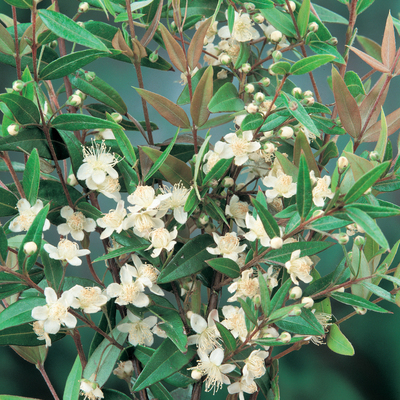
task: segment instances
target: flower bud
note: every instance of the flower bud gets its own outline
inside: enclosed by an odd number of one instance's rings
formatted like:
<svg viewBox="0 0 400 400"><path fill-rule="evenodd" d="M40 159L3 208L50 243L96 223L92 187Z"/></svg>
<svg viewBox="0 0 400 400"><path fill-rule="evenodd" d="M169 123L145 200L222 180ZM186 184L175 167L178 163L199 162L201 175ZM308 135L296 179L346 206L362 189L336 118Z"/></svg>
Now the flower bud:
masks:
<svg viewBox="0 0 400 400"><path fill-rule="evenodd" d="M116 112L115 112L111 114L111 116L116 123L118 123L122 122L123 117L122 116L122 115Z"/></svg>
<svg viewBox="0 0 400 400"><path fill-rule="evenodd" d="M292 95L296 97L297 98L300 94L301 96L302 92L301 88L297 87L296 87L292 89Z"/></svg>
<svg viewBox="0 0 400 400"><path fill-rule="evenodd" d="M253 3L247 2L249 3L244 3L244 8L245 6L246 11L251 12L255 10L255 5Z"/></svg>
<svg viewBox="0 0 400 400"><path fill-rule="evenodd" d="M348 166L349 163L347 158L343 156L340 156L338 160L338 169L340 174L342 174Z"/></svg>
<svg viewBox="0 0 400 400"><path fill-rule="evenodd" d="M295 111L296 111L298 107L298 103L294 101L289 102L289 106L288 104L290 110Z"/></svg>
<svg viewBox="0 0 400 400"><path fill-rule="evenodd" d="M258 13L253 16L253 21L258 24L262 24L263 23L265 19L263 15L262 17L262 14Z"/></svg>
<svg viewBox="0 0 400 400"><path fill-rule="evenodd" d="M188 311L186 314L187 318L190 319L192 318L190 317L192 317L194 313L192 311Z"/></svg>
<svg viewBox="0 0 400 400"><path fill-rule="evenodd" d="M319 27L318 23L314 22L311 22L308 26L308 30L311 32L317 32L319 28Z"/></svg>
<svg viewBox="0 0 400 400"><path fill-rule="evenodd" d="M290 139L294 134L294 129L288 126L285 126L281 128L279 132L279 136L284 139Z"/></svg>
<svg viewBox="0 0 400 400"><path fill-rule="evenodd" d="M287 332L282 332L279 337L278 339L282 342L285 343L289 343L291 340L291 334Z"/></svg>
<svg viewBox="0 0 400 400"><path fill-rule="evenodd" d="M263 134L265 138L269 138L269 137L273 136L274 132L273 130L271 130L263 132Z"/></svg>
<svg viewBox="0 0 400 400"><path fill-rule="evenodd" d="M34 255L32 254L36 253L38 248L36 243L32 241L30 242L25 243L23 249L26 255L27 254L29 256Z"/></svg>
<svg viewBox="0 0 400 400"><path fill-rule="evenodd" d="M361 236L357 236L354 240L354 243L359 247L363 246L365 243L365 238Z"/></svg>
<svg viewBox="0 0 400 400"><path fill-rule="evenodd" d="M82 21L78 21L76 22L81 28L85 29L85 25Z"/></svg>
<svg viewBox="0 0 400 400"><path fill-rule="evenodd" d="M226 54L222 54L219 58L220 63L223 65L229 65L231 62L231 58L230 56Z"/></svg>
<svg viewBox="0 0 400 400"><path fill-rule="evenodd" d="M314 300L310 297L304 297L301 299L301 303L305 304L304 308L311 308L314 304Z"/></svg>
<svg viewBox="0 0 400 400"><path fill-rule="evenodd" d="M354 308L357 314L361 315L365 315L367 311L367 309L365 308L359 307L358 306L354 307Z"/></svg>
<svg viewBox="0 0 400 400"><path fill-rule="evenodd" d="M244 183L240 183L236 185L236 191L239 191L244 188L245 184Z"/></svg>
<svg viewBox="0 0 400 400"><path fill-rule="evenodd" d="M289 1L289 5L292 12L294 12L296 9L296 5L294 1ZM287 4L285 4L284 9L287 11L289 11Z"/></svg>
<svg viewBox="0 0 400 400"><path fill-rule="evenodd" d="M375 151L372 151L369 153L369 157L371 161L380 161L380 157L379 153Z"/></svg>
<svg viewBox="0 0 400 400"><path fill-rule="evenodd" d="M289 314L289 316L297 316L301 315L302 311L300 307L295 307Z"/></svg>
<svg viewBox="0 0 400 400"><path fill-rule="evenodd" d="M274 50L276 51L273 51L272 55L274 62L277 62L281 60L282 58L282 53L278 50Z"/></svg>
<svg viewBox="0 0 400 400"><path fill-rule="evenodd" d="M15 136L19 133L20 129L20 126L17 124L11 124L7 127L7 131L11 136Z"/></svg>
<svg viewBox="0 0 400 400"><path fill-rule="evenodd" d="M258 112L258 106L253 103L250 103L246 108L245 106L246 111L251 114L254 114Z"/></svg>
<svg viewBox="0 0 400 400"><path fill-rule="evenodd" d="M67 104L73 106L79 106L82 102L82 100L80 96L74 94L69 97L67 101Z"/></svg>
<svg viewBox="0 0 400 400"><path fill-rule="evenodd" d="M263 85L261 86L268 87L270 84L270 79L267 77L265 77L259 82Z"/></svg>
<svg viewBox="0 0 400 400"><path fill-rule="evenodd" d="M283 35L281 34L283 33L277 30L275 31L273 31L270 35L270 40L275 43L277 43L281 41Z"/></svg>
<svg viewBox="0 0 400 400"><path fill-rule="evenodd" d="M25 82L24 82L21 80L17 80L13 82L12 87L13 90L19 92L25 87Z"/></svg>
<svg viewBox="0 0 400 400"><path fill-rule="evenodd" d="M86 2L81 2L79 5L78 9L78 13L83 13L87 12L89 8L89 4Z"/></svg>
<svg viewBox="0 0 400 400"><path fill-rule="evenodd" d="M260 92L257 92L254 96L254 100L259 103L261 103L265 100L265 96L264 93Z"/></svg>
<svg viewBox="0 0 400 400"><path fill-rule="evenodd" d="M336 236L338 237L335 237L340 245L344 245L348 243L349 241L349 237L348 235L344 233L341 233Z"/></svg>
<svg viewBox="0 0 400 400"><path fill-rule="evenodd" d="M84 75L86 81L90 82L94 80L96 77L96 76L95 72L91 71L86 71Z"/></svg>
<svg viewBox="0 0 400 400"><path fill-rule="evenodd" d="M58 45L58 41L56 40L51 41L49 44L48 44L50 48L55 49Z"/></svg>
<svg viewBox="0 0 400 400"><path fill-rule="evenodd" d="M283 242L282 238L278 237L274 237L270 242L270 247L274 249L280 249L282 247L283 243Z"/></svg>
<svg viewBox="0 0 400 400"><path fill-rule="evenodd" d="M205 225L209 222L209 216L207 214L204 213L200 214L200 215L198 220L200 224Z"/></svg>
<svg viewBox="0 0 400 400"><path fill-rule="evenodd" d="M309 90L308 90L303 93L304 95L304 97L311 97L313 96L313 92Z"/></svg>
<svg viewBox="0 0 400 400"><path fill-rule="evenodd" d="M222 80L227 78L228 76L228 74L227 70L224 69L220 70L217 74L217 79Z"/></svg>
<svg viewBox="0 0 400 400"><path fill-rule="evenodd" d="M232 187L235 183L234 179L230 177L226 176L228 177L224 177L222 181L222 186L226 188Z"/></svg>
<svg viewBox="0 0 400 400"><path fill-rule="evenodd" d="M74 174L70 174L67 179L67 183L72 186L76 186L78 183L78 182Z"/></svg>
<svg viewBox="0 0 400 400"><path fill-rule="evenodd" d="M154 63L158 61L159 55L158 57L158 53L159 52L155 51L153 52L149 55L149 59L151 63Z"/></svg>
<svg viewBox="0 0 400 400"><path fill-rule="evenodd" d="M300 298L301 298L302 294L302 289L298 286L294 286L296 287L291 288L289 292L289 298L292 300L296 300Z"/></svg>
<svg viewBox="0 0 400 400"><path fill-rule="evenodd" d="M200 380L202 377L202 372L200 370L196 369L194 369L193 371L192 369L191 375L192 379L196 380Z"/></svg>
<svg viewBox="0 0 400 400"><path fill-rule="evenodd" d="M254 92L255 88L253 84L246 84L245 87L245 92L250 94Z"/></svg>
<svg viewBox="0 0 400 400"><path fill-rule="evenodd" d="M207 184L207 186L211 188L215 188L218 187L219 182L217 182L219 181L215 179L211 179Z"/></svg>
<svg viewBox="0 0 400 400"><path fill-rule="evenodd" d="M338 39L335 37L331 37L330 39L325 42L330 45L335 46L338 44Z"/></svg>
<svg viewBox="0 0 400 400"><path fill-rule="evenodd" d="M251 65L248 63L244 63L241 67L242 72L247 74L248 73L251 71Z"/></svg>
<svg viewBox="0 0 400 400"><path fill-rule="evenodd" d="M306 97L302 102L303 105L308 106L312 106L315 102L315 101L314 97Z"/></svg>

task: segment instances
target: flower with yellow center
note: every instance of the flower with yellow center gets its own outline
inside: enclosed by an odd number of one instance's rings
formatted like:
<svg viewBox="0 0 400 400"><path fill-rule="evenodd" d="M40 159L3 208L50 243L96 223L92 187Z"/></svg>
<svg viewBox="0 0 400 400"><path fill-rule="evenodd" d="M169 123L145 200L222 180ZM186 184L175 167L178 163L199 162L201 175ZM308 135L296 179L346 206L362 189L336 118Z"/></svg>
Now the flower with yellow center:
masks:
<svg viewBox="0 0 400 400"><path fill-rule="evenodd" d="M185 204L190 192L190 189L186 189L181 182L174 185L172 188L164 186L160 188L160 189L164 195L170 194L170 196L164 199L160 204L159 209L162 215L158 214L158 217L160 217L164 214L170 209L172 209L175 220L181 224L185 224L188 218L188 213L184 212L184 208Z"/></svg>
<svg viewBox="0 0 400 400"><path fill-rule="evenodd" d="M315 174L313 170L310 173L311 180L316 182L316 186L312 189L313 200L314 204L318 207L323 207L326 198L333 199L334 193L330 190L329 186L331 182L331 178L327 175L322 178L315 178Z"/></svg>
<svg viewBox="0 0 400 400"><path fill-rule="evenodd" d="M290 261L285 263L285 268L287 269L294 284L298 285L299 283L297 279L299 279L304 282L307 283L311 282L313 278L310 274L311 270L311 267L313 263L310 258L306 256L304 257L300 257L300 250L297 250L292 253Z"/></svg>
<svg viewBox="0 0 400 400"><path fill-rule="evenodd" d="M222 311L225 318L221 323L228 329L229 329L234 337L239 339L243 342L245 341L248 333L246 326L244 310L241 308L228 305L223 307Z"/></svg>
<svg viewBox="0 0 400 400"><path fill-rule="evenodd" d="M263 224L258 214L256 219L249 213L247 213L246 218L246 227L250 230L244 235L247 240L252 242L256 240L256 239L260 240L261 245L265 247L270 246L270 238L266 232Z"/></svg>
<svg viewBox="0 0 400 400"><path fill-rule="evenodd" d="M236 278L233 282L228 288L228 291L235 294L226 301L230 302L237 301L238 298L242 298L244 301L248 297L254 300L260 296L259 282L257 278L251 278L253 272L252 268L247 270L243 271L240 278Z"/></svg>
<svg viewBox="0 0 400 400"><path fill-rule="evenodd" d="M46 333L50 334L54 334L58 333L61 327L61 324L67 326L67 328L75 328L77 320L73 315L68 312L68 310L74 299L72 294L68 292L64 292L60 298L57 298L56 292L51 287L45 287L44 292L46 299L46 305L34 307L31 314L34 319L39 321L43 321L43 328Z"/></svg>
<svg viewBox="0 0 400 400"><path fill-rule="evenodd" d="M224 159L232 158L234 156L233 155L229 147L226 143L219 141L215 144L214 150L212 150L208 151L204 157L203 159L205 163L203 166L203 172L206 174L211 171L211 170L216 164L219 160Z"/></svg>
<svg viewBox="0 0 400 400"><path fill-rule="evenodd" d="M132 276L136 278L136 281L138 281L150 289L150 291L160 296L164 296L163 290L156 284L158 276L160 272L152 265L148 264L143 264L139 257L135 254L131 256L135 266L134 267L127 264L126 265L129 269Z"/></svg>
<svg viewBox="0 0 400 400"><path fill-rule="evenodd" d="M134 370L133 364L131 360L129 360L124 362L120 361L117 367L113 370L113 374L117 376L118 378L126 380L131 378L133 374Z"/></svg>
<svg viewBox="0 0 400 400"><path fill-rule="evenodd" d="M225 141L227 142L234 158L235 165L239 166L244 164L249 158L249 154L253 153L260 149L261 145L257 142L252 142L253 138L253 131L243 131L240 137L235 133L231 133L224 136Z"/></svg>
<svg viewBox="0 0 400 400"><path fill-rule="evenodd" d="M91 287L83 287L79 285L76 285L70 289L69 292L72 293L75 298L74 302L72 304L72 308L81 308L83 312L88 313L95 313L101 310L101 307L106 304L108 300L107 296L103 294L101 289L97 286Z"/></svg>
<svg viewBox="0 0 400 400"><path fill-rule="evenodd" d="M72 238L76 240L82 241L84 238L84 231L88 232L92 232L96 229L96 224L94 220L90 218L85 217L82 212L74 212L72 208L68 206L66 206L61 209L61 217L65 218L67 223L60 224L57 228L57 232L61 235L65 236L71 234Z"/></svg>
<svg viewBox="0 0 400 400"><path fill-rule="evenodd" d="M130 213L124 221L123 225L123 229L126 230L132 227L134 232L137 236L142 237L149 239L150 234L153 229L164 228L164 223L161 219L156 217L157 210L145 210L147 211L142 211ZM128 207L129 210L134 207Z"/></svg>
<svg viewBox="0 0 400 400"><path fill-rule="evenodd" d="M239 245L239 240L235 232L229 233L223 236L218 235L216 232L213 232L213 236L214 240L218 247L214 248L208 247L206 248L209 253L215 255L221 255L225 258L229 258L236 262L238 259L238 254L244 251L247 246L246 244L242 245Z"/></svg>
<svg viewBox="0 0 400 400"><path fill-rule="evenodd" d="M104 181L100 184L96 184L90 176L86 181L87 187L91 190L95 190L105 195L106 197L111 198L118 202L121 200L120 190L121 188L118 178L112 178L111 176L107 175Z"/></svg>
<svg viewBox="0 0 400 400"><path fill-rule="evenodd" d="M239 395L239 400L244 400L244 393L251 394L256 392L257 390L257 386L255 382L253 381L249 383L243 378L240 379L240 380L228 386L228 393L230 394L234 394L238 393Z"/></svg>
<svg viewBox="0 0 400 400"><path fill-rule="evenodd" d="M266 351L258 350L254 350L245 361L245 365L243 369L243 378L249 385L255 379L257 379L261 377L265 374L266 370L264 359L270 354Z"/></svg>
<svg viewBox="0 0 400 400"><path fill-rule="evenodd" d="M171 251L176 243L175 239L178 232L175 225L173 232L169 232L166 228L159 228L154 230L150 233L149 237L151 241L151 244L147 250L153 248L153 251L151 255L152 258L158 257L163 249L166 249L167 252Z"/></svg>
<svg viewBox="0 0 400 400"><path fill-rule="evenodd" d="M241 227L245 227L245 221L246 215L249 210L249 205L247 202L239 201L239 197L237 195L233 195L228 205L226 206L225 213L230 216L234 218L237 225Z"/></svg>
<svg viewBox="0 0 400 400"><path fill-rule="evenodd" d="M232 38L240 42L248 42L252 40L258 39L260 36L259 32L253 27L253 23L248 13L239 13L235 12L235 16L233 28L231 33L228 26L221 27L218 31L218 35L222 38Z"/></svg>
<svg viewBox="0 0 400 400"><path fill-rule="evenodd" d="M127 209L133 213L139 212L137 211L142 210L156 209L160 204L160 202L166 198L171 196L171 194L167 194L161 195L156 196L154 188L151 186L142 185L138 185L135 191L130 195L129 195L127 199L129 203L134 206Z"/></svg>
<svg viewBox="0 0 400 400"><path fill-rule="evenodd" d="M94 381L95 378L93 374L90 379L91 380L83 379L82 378L80 385L81 395L84 396L84 400L88 399L91 400L103 399L104 395L98 383Z"/></svg>
<svg viewBox="0 0 400 400"><path fill-rule="evenodd" d="M17 207L19 212L19 216L12 220L8 228L13 232L20 232L28 230L32 224L36 216L43 207L43 203L41 200L37 200L35 204L31 207L30 203L24 198L17 201ZM46 219L44 224L43 231L50 229L50 223L48 219Z"/></svg>
<svg viewBox="0 0 400 400"><path fill-rule="evenodd" d="M82 264L82 260L79 257L92 253L88 249L84 249L80 250L78 244L74 242L72 242L67 239L62 239L58 244L58 246L56 247L49 244L44 244L44 250L49 253L49 257L53 259L58 260L67 261L70 265L78 266Z"/></svg>
<svg viewBox="0 0 400 400"><path fill-rule="evenodd" d="M292 177L283 173L278 173L277 177L275 177L270 174L262 180L263 184L268 187L272 187L273 189L266 190L265 194L266 194L268 204L278 197L282 197L289 198L296 194L297 188L297 184L292 181Z"/></svg>
<svg viewBox="0 0 400 400"><path fill-rule="evenodd" d="M115 210L110 210L110 212L106 214L101 218L97 219L97 225L104 229L100 236L101 240L111 236L115 230L119 234L124 228L123 222L127 212L124 206L124 200L119 201Z"/></svg>

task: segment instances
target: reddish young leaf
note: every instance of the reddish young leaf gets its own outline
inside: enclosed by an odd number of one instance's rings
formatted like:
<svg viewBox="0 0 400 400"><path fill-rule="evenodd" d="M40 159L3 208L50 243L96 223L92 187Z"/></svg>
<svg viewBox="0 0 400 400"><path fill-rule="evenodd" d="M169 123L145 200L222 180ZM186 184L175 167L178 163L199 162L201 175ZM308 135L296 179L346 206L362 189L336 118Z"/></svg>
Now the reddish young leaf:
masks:
<svg viewBox="0 0 400 400"><path fill-rule="evenodd" d="M332 72L332 81L334 97L336 102L336 105L340 119L344 128L353 138L357 138L361 131L362 124L361 123L361 116L357 104L355 100L349 91L343 79L337 71L333 67Z"/></svg>
<svg viewBox="0 0 400 400"><path fill-rule="evenodd" d="M160 24L160 28L162 37L167 51L169 56L172 63L178 70L182 72L186 72L186 60L184 52L182 48L179 44L173 37L164 25Z"/></svg>
<svg viewBox="0 0 400 400"><path fill-rule="evenodd" d="M191 70L195 68L201 56L203 48L205 36L210 25L212 20L213 19L209 18L201 24L199 28L194 35L189 46L187 53L187 58L188 64Z"/></svg>
<svg viewBox="0 0 400 400"><path fill-rule="evenodd" d="M383 64L388 68L391 69L395 58L396 51L395 34L394 30L393 21L390 12L387 18L385 30L382 43L381 54Z"/></svg>
<svg viewBox="0 0 400 400"><path fill-rule="evenodd" d="M388 132L388 136L392 135L395 132L400 129L400 108L399 108L387 116L386 119ZM379 138L381 127L381 121L378 121L367 130L363 136L363 142L376 142Z"/></svg>
<svg viewBox="0 0 400 400"><path fill-rule="evenodd" d="M141 44L145 47L149 44L155 33L158 27L161 15L162 8L163 4L163 0L160 0L158 7L151 24L148 28L140 41Z"/></svg>
<svg viewBox="0 0 400 400"><path fill-rule="evenodd" d="M162 116L169 122L173 125L178 127L185 128L190 128L190 122L184 110L180 107L168 99L162 96L144 89L135 88L139 95L156 109L158 113Z"/></svg>
<svg viewBox="0 0 400 400"><path fill-rule="evenodd" d="M380 62L382 62L381 53L381 46L377 43L374 41L366 37L359 35L357 35L357 40L363 48L364 52L371 56Z"/></svg>
<svg viewBox="0 0 400 400"><path fill-rule="evenodd" d="M194 125L198 127L204 125L207 121L209 117L210 113L207 107L213 95L213 70L212 66L209 66L204 73L195 89L192 100L190 110Z"/></svg>
<svg viewBox="0 0 400 400"><path fill-rule="evenodd" d="M295 166L299 167L300 163L301 155L303 153L307 162L308 167L310 171L313 170L316 177L320 177L320 172L316 161L314 155L312 151L309 143L304 133L300 130L296 137L293 154L294 162Z"/></svg>
<svg viewBox="0 0 400 400"><path fill-rule="evenodd" d="M381 72L388 73L390 72L388 68L385 65L381 63L371 56L354 47L350 46L350 49L354 52L364 61L373 68Z"/></svg>

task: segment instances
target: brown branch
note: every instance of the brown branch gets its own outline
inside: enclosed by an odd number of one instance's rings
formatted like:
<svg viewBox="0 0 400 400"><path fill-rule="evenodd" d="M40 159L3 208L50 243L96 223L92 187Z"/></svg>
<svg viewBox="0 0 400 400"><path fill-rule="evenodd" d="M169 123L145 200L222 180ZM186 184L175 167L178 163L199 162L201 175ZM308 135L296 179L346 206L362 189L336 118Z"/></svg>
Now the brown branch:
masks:
<svg viewBox="0 0 400 400"><path fill-rule="evenodd" d="M55 400L59 400L59 398L46 372L44 368L44 365L40 363L39 363L37 364L36 365L37 369L39 370L47 385L52 395Z"/></svg>
<svg viewBox="0 0 400 400"><path fill-rule="evenodd" d="M84 352L83 348L79 331L76 327L73 331L73 334L71 335L74 341L79 357L82 367L83 371L85 369L87 362Z"/></svg>
<svg viewBox="0 0 400 400"><path fill-rule="evenodd" d="M3 151L5 152L0 152L0 158L2 158L6 164L7 167L11 175L21 198L26 198L23 188L20 182L14 169L11 161L7 151Z"/></svg>
<svg viewBox="0 0 400 400"><path fill-rule="evenodd" d="M171 284L175 298L177 303L179 314L183 323L186 333L187 334L191 330L187 323L186 316L181 304L181 301L176 284L175 282L171 282Z"/></svg>

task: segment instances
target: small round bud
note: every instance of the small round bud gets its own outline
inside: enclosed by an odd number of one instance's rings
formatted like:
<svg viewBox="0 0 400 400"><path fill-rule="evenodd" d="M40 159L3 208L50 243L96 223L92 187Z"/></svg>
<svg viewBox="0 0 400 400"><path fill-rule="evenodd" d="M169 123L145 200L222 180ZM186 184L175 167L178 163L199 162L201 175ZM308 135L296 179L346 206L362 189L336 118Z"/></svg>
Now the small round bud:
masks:
<svg viewBox="0 0 400 400"><path fill-rule="evenodd" d="M294 133L294 129L288 126L285 126L281 128L279 132L279 136L284 139L289 139L293 137Z"/></svg>
<svg viewBox="0 0 400 400"><path fill-rule="evenodd" d="M305 304L304 308L311 308L314 304L314 300L310 297L304 297L301 299L301 303Z"/></svg>
<svg viewBox="0 0 400 400"><path fill-rule="evenodd" d="M191 164L194 165L196 164L197 157L195 153L192 157L192 159L190 161Z"/></svg>
<svg viewBox="0 0 400 400"><path fill-rule="evenodd" d="M282 238L278 237L274 237L270 242L270 247L274 249L279 249L283 246L283 242Z"/></svg>
<svg viewBox="0 0 400 400"><path fill-rule="evenodd" d="M367 309L365 308L359 307L358 306L354 307L354 308L357 314L361 315L365 315L367 311Z"/></svg>
<svg viewBox="0 0 400 400"><path fill-rule="evenodd" d="M84 75L86 81L90 82L94 80L96 77L96 73L92 71L86 71Z"/></svg>
<svg viewBox="0 0 400 400"><path fill-rule="evenodd" d="M116 112L115 112L111 114L111 116L116 123L118 123L122 122L123 117L122 116L122 115Z"/></svg>
<svg viewBox="0 0 400 400"><path fill-rule="evenodd" d="M186 314L187 318L190 319L192 318L190 317L192 317L194 313L192 311L188 311Z"/></svg>
<svg viewBox="0 0 400 400"><path fill-rule="evenodd" d="M211 179L207 184L207 186L211 188L215 188L218 187L219 182L217 182L219 181L215 179Z"/></svg>
<svg viewBox="0 0 400 400"><path fill-rule="evenodd" d="M251 65L248 63L244 63L241 67L242 72L246 73L246 74L250 72L251 70Z"/></svg>
<svg viewBox="0 0 400 400"><path fill-rule="evenodd" d="M258 24L262 24L265 20L264 15L263 17L260 13L253 15L253 21Z"/></svg>
<svg viewBox="0 0 400 400"><path fill-rule="evenodd" d="M245 87L245 92L250 94L254 92L255 88L253 84L246 84Z"/></svg>
<svg viewBox="0 0 400 400"><path fill-rule="evenodd" d="M296 97L296 98L302 94L302 89L298 87L296 87L292 89L292 95Z"/></svg>
<svg viewBox="0 0 400 400"><path fill-rule="evenodd" d="M216 231L216 228L214 224L210 223L208 223L205 227L204 229L206 233L211 235L212 233Z"/></svg>
<svg viewBox="0 0 400 400"><path fill-rule="evenodd" d="M369 153L369 157L371 161L378 161L380 160L380 156L378 152L374 151L372 151Z"/></svg>
<svg viewBox="0 0 400 400"><path fill-rule="evenodd" d="M207 214L203 213L201 215L200 213L199 220L198 218L200 224L205 225L209 222L209 216Z"/></svg>
<svg viewBox="0 0 400 400"><path fill-rule="evenodd" d="M13 90L19 92L25 87L25 82L24 82L20 80L17 80L13 82L12 87Z"/></svg>
<svg viewBox="0 0 400 400"><path fill-rule="evenodd" d="M311 97L313 96L313 92L309 90L307 90L303 93L304 95L304 97Z"/></svg>
<svg viewBox="0 0 400 400"><path fill-rule="evenodd" d="M291 340L291 334L287 332L282 332L279 337L278 339L282 342L285 343L289 343Z"/></svg>
<svg viewBox="0 0 400 400"><path fill-rule="evenodd" d="M219 58L220 63L223 65L229 65L231 62L231 58L230 56L226 54L222 54Z"/></svg>
<svg viewBox="0 0 400 400"><path fill-rule="evenodd" d="M50 48L55 49L58 45L58 41L56 40L54 40L50 42L49 45Z"/></svg>
<svg viewBox="0 0 400 400"><path fill-rule="evenodd" d="M330 45L335 46L338 44L338 39L335 37L334 37L330 38L330 39L325 42Z"/></svg>
<svg viewBox="0 0 400 400"><path fill-rule="evenodd" d="M361 236L357 236L354 240L354 243L359 247L363 246L365 243L365 238Z"/></svg>
<svg viewBox="0 0 400 400"><path fill-rule="evenodd" d="M196 380L200 380L202 377L202 372L200 370L196 369L194 370L192 370L191 375L192 379Z"/></svg>
<svg viewBox="0 0 400 400"><path fill-rule="evenodd" d="M89 8L89 4L86 2L82 2L79 4L78 11L79 13L83 13L87 12Z"/></svg>
<svg viewBox="0 0 400 400"><path fill-rule="evenodd" d="M176 24L173 20L170 25L170 28L172 32L176 31Z"/></svg>
<svg viewBox="0 0 400 400"><path fill-rule="evenodd" d="M17 124L12 124L7 127L7 131L11 136L15 136L19 133L20 129L20 126Z"/></svg>
<svg viewBox="0 0 400 400"><path fill-rule="evenodd" d="M262 145L262 149L267 153L272 153L276 151L277 149L273 143L264 143L266 144Z"/></svg>
<svg viewBox="0 0 400 400"><path fill-rule="evenodd" d="M85 29L85 25L82 21L78 21L76 22L81 28Z"/></svg>
<svg viewBox="0 0 400 400"><path fill-rule="evenodd" d="M265 138L269 138L269 137L273 136L274 132L273 130L271 130L263 132L263 134Z"/></svg>
<svg viewBox="0 0 400 400"><path fill-rule="evenodd" d="M349 241L349 237L348 235L344 233L340 233L337 238L337 240L340 245L344 245L348 243Z"/></svg>
<svg viewBox="0 0 400 400"><path fill-rule="evenodd" d="M347 158L343 156L340 156L338 160L338 169L340 174L342 174L348 166L349 163Z"/></svg>
<svg viewBox="0 0 400 400"><path fill-rule="evenodd" d="M308 30L311 32L317 32L319 28L319 27L318 23L314 22L311 22L308 26Z"/></svg>
<svg viewBox="0 0 400 400"><path fill-rule="evenodd" d="M254 96L254 100L259 103L261 103L265 100L265 96L264 93L260 92L257 92Z"/></svg>
<svg viewBox="0 0 400 400"><path fill-rule="evenodd" d="M275 30L277 31L273 31L270 35L270 40L275 43L277 43L281 41L283 34L282 36L282 32Z"/></svg>
<svg viewBox="0 0 400 400"><path fill-rule="evenodd" d="M297 316L301 315L302 311L300 307L295 307L289 314L289 316Z"/></svg>
<svg viewBox="0 0 400 400"><path fill-rule="evenodd" d="M76 95L72 95L68 98L67 103L68 105L75 106L79 106L82 102L82 100L80 96Z"/></svg>
<svg viewBox="0 0 400 400"><path fill-rule="evenodd" d="M298 286L294 286L296 287L291 288L289 292L289 298L292 300L296 300L302 297L302 289Z"/></svg>
<svg viewBox="0 0 400 400"><path fill-rule="evenodd" d="M250 103L246 108L245 106L246 111L251 114L254 114L258 112L258 106L253 103Z"/></svg>
<svg viewBox="0 0 400 400"><path fill-rule="evenodd" d="M224 177L222 181L222 186L226 188L232 187L235 183L234 179L230 177L226 176L228 177Z"/></svg>
<svg viewBox="0 0 400 400"><path fill-rule="evenodd" d="M341 293L345 292L345 288L343 287L341 287L337 289L332 292L343 292Z"/></svg>
<svg viewBox="0 0 400 400"><path fill-rule="evenodd" d="M32 241L25 243L25 244L23 248L24 252L29 256L34 255L32 254L36 253L38 248L36 243Z"/></svg>
<svg viewBox="0 0 400 400"><path fill-rule="evenodd" d="M315 102L315 101L314 97L307 97L301 102L306 106L312 106Z"/></svg>
<svg viewBox="0 0 400 400"><path fill-rule="evenodd" d="M289 1L290 10L293 12L296 10L296 5L294 1ZM285 4L284 9L287 11L289 11L287 4L286 6Z"/></svg>
<svg viewBox="0 0 400 400"><path fill-rule="evenodd" d="M317 217L322 216L324 215L324 211L322 210L316 210L315 212L314 210L312 217L313 215L313 218Z"/></svg>
<svg viewBox="0 0 400 400"><path fill-rule="evenodd" d="M80 90L76 90L74 93L74 95L76 95L80 97L82 101L86 99L87 97L87 95Z"/></svg>
<svg viewBox="0 0 400 400"><path fill-rule="evenodd" d="M255 6L254 4L249 2L250 3L244 3L244 5L245 9L249 12L251 12L255 10Z"/></svg>
<svg viewBox="0 0 400 400"><path fill-rule="evenodd" d="M289 102L289 109L293 111L296 111L298 107L298 103L294 101L290 101L292 102Z"/></svg>
<svg viewBox="0 0 400 400"><path fill-rule="evenodd" d="M227 70L224 69L220 70L217 74L217 79L222 80L227 78L228 76L228 74Z"/></svg>
<svg viewBox="0 0 400 400"><path fill-rule="evenodd" d="M79 183L78 182L74 174L70 174L67 179L67 183L71 186L75 186Z"/></svg>
<svg viewBox="0 0 400 400"><path fill-rule="evenodd" d="M263 85L261 86L268 87L270 84L270 79L267 77L265 77L259 82Z"/></svg>
<svg viewBox="0 0 400 400"><path fill-rule="evenodd" d="M277 62L281 60L283 55L282 54L279 50L274 50L276 51L273 51L272 55L274 62Z"/></svg>
<svg viewBox="0 0 400 400"><path fill-rule="evenodd" d="M154 63L158 61L159 55L158 57L158 53L159 52L155 51L153 52L149 55L149 59L151 63Z"/></svg>

